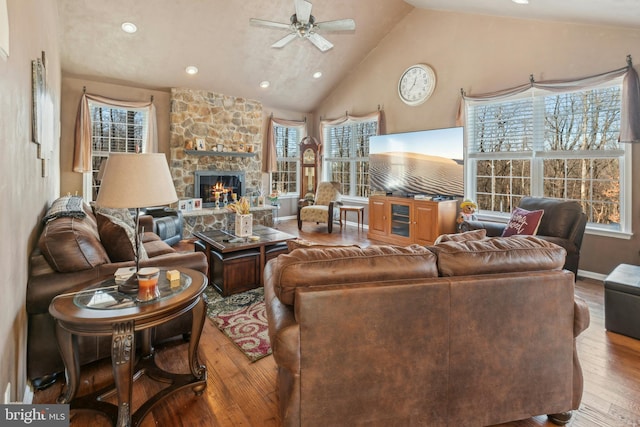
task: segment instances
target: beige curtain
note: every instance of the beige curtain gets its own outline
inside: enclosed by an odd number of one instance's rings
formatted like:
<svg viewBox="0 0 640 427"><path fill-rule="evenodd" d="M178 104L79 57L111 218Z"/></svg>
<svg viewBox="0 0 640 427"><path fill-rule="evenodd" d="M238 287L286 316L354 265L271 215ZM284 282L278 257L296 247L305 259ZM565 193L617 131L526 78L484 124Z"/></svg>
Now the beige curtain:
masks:
<svg viewBox="0 0 640 427"><path fill-rule="evenodd" d="M147 136L145 144L142 148L142 152L152 153L158 151L158 141L157 132L156 111L152 101L146 102L128 101L116 100L101 96L83 93L79 104L75 126L73 172L87 173L92 171L92 123L89 105L89 101L91 101L111 107L120 108L148 108L147 129Z"/></svg>
<svg viewBox="0 0 640 427"><path fill-rule="evenodd" d="M529 83L496 92L470 96L462 93L457 113L456 126L464 126L466 120L465 115L465 101L470 100L476 102L492 102L503 99L525 92L534 88L551 92L565 92L575 90L585 90L610 81L623 76L621 118L621 129L619 138L620 142L640 142L640 85L638 81L638 75L631 63L630 58L626 58L629 66L589 77L571 80L559 80L535 82L531 75Z"/></svg>
<svg viewBox="0 0 640 427"><path fill-rule="evenodd" d="M324 136L326 128L341 126L347 123L358 123L376 120L378 124L377 134L381 135L385 134L384 117L382 110L378 110L378 111L361 116L354 116L347 114L343 117L335 119L325 120L320 120L320 143L324 148Z"/></svg>
<svg viewBox="0 0 640 427"><path fill-rule="evenodd" d="M306 121L297 121L275 118L271 117L268 122L268 128L266 134L266 140L263 149L263 164L262 171L266 173L270 173L277 170L277 157L275 139L274 124L281 126L299 128L301 139L307 136Z"/></svg>

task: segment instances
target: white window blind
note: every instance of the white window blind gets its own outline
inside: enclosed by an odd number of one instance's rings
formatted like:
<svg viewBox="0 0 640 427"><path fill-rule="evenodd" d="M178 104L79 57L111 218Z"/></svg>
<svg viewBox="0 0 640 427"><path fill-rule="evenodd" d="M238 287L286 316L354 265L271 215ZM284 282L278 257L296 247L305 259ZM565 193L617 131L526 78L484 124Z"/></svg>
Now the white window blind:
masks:
<svg viewBox="0 0 640 427"><path fill-rule="evenodd" d="M521 198L529 195L579 201L588 216L590 227L614 231L629 232L631 218L626 218L624 190L630 185L630 171L625 166L630 155L627 144L619 144L621 97L621 80L602 87L565 93L550 93L539 90L530 90L525 95L492 102L467 102L467 158L468 194L477 201L481 213L508 214L519 202Z"/></svg>
<svg viewBox="0 0 640 427"><path fill-rule="evenodd" d="M298 185L299 168L300 162L299 147L301 136L299 128L276 125L274 124L273 128L275 136L275 142L277 162L277 170L271 174L272 184L272 191L276 191L281 195L285 195L288 193L295 193L299 192Z"/></svg>

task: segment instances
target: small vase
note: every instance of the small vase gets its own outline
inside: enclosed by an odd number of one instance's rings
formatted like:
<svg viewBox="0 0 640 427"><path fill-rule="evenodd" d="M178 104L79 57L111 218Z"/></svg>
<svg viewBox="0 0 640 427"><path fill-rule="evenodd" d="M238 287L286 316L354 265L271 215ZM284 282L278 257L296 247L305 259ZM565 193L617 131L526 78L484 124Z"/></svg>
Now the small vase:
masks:
<svg viewBox="0 0 640 427"><path fill-rule="evenodd" d="M252 214L235 214L235 235L239 237L247 237L252 235L252 221L253 217Z"/></svg>

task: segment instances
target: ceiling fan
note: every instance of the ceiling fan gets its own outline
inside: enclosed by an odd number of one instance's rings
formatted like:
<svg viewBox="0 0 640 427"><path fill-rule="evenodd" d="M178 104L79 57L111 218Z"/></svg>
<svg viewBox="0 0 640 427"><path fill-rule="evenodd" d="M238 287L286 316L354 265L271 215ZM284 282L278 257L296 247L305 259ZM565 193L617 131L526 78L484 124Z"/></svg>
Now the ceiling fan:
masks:
<svg viewBox="0 0 640 427"><path fill-rule="evenodd" d="M345 19L322 22L316 22L315 17L311 14L312 4L305 0L294 0L295 8L295 13L290 18L290 24L282 23L253 18L249 19L251 24L260 26L283 29L290 31L287 35L270 46L277 48L281 48L297 38L307 39L323 52L327 51L333 47L332 43L318 33L319 32L351 31L355 30L355 23L353 19Z"/></svg>

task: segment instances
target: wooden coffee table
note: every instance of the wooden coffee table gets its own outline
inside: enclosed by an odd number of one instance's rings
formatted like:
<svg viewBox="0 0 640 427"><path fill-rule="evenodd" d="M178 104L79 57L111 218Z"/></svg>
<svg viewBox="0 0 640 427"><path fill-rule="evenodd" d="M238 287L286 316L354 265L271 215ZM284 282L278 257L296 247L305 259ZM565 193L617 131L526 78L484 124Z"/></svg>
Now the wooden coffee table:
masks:
<svg viewBox="0 0 640 427"><path fill-rule="evenodd" d="M194 236L200 239L200 242L196 242L196 249L200 248L205 251L209 265L209 281L221 294L225 296L255 288L263 284L263 273L268 254L277 251L281 253L287 252L286 241L298 238L297 237L266 226L256 225L253 229L253 236L260 238L254 241L246 237L236 242L237 237L230 232L217 230L194 232Z"/></svg>
<svg viewBox="0 0 640 427"><path fill-rule="evenodd" d="M189 387L199 396L206 387L206 366L199 363L197 350L206 315L206 301L202 294L207 285L207 279L201 272L180 267L180 280L173 282L167 281L165 270L161 270L158 284L160 295L157 299L146 302L137 302L134 295L129 295L118 292L118 286L113 278L99 282L81 291L57 296L50 303L49 312L56 320L56 333L61 355L65 365L66 386L57 403L70 404L70 409L88 409L105 413L116 426L137 426L155 404L176 391ZM176 318L191 310L193 317L188 353L190 370L189 374L168 373L155 364L150 331L156 326ZM89 395L75 399L80 377L80 367L77 348L79 335L107 335L112 337L111 354L114 384ZM143 374L154 380L170 384L132 412L132 393L134 380ZM136 334L140 330L142 334L142 351L138 363L134 365L136 358ZM117 396L118 405L104 401L115 392Z"/></svg>

